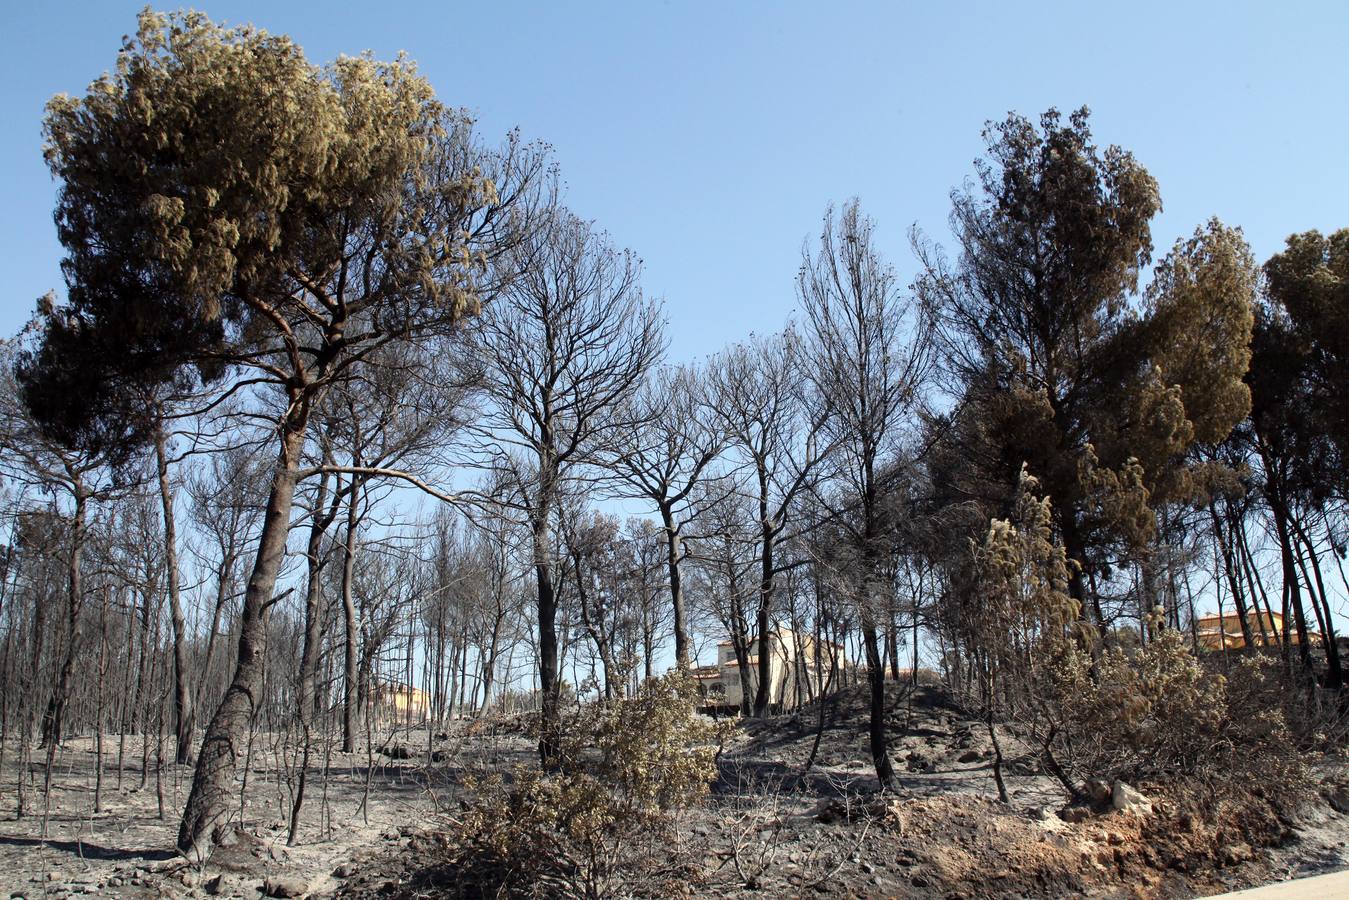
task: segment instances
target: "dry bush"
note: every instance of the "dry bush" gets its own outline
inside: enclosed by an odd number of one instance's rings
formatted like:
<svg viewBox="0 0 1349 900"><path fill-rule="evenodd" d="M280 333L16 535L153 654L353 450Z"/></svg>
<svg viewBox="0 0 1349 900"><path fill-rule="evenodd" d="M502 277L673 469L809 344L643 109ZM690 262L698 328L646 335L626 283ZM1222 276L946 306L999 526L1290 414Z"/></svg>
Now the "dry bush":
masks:
<svg viewBox="0 0 1349 900"><path fill-rule="evenodd" d="M1297 746L1304 751L1334 753L1349 747L1349 710L1338 693L1325 690L1309 680L1296 662L1292 670L1273 652L1255 652L1240 657L1234 664L1227 667L1229 701L1234 708L1245 710L1279 710Z"/></svg>
<svg viewBox="0 0 1349 900"><path fill-rule="evenodd" d="M1038 498L1039 482L1023 469L1011 517L992 521L983 542L972 545L967 566L957 573L968 581L968 593L980 599L964 622L971 660L979 663L982 694L990 722L995 714L1037 736L1051 769L1069 786L1089 778L1170 781L1275 782L1290 797L1305 783L1305 769L1282 698L1258 660L1242 664L1234 673L1238 689L1232 693L1225 675L1207 671L1178 631L1164 629L1145 646L1103 646L1099 633L1084 623L1079 603L1069 595L1071 564L1054 529L1049 498Z"/></svg>
<svg viewBox="0 0 1349 900"><path fill-rule="evenodd" d="M1226 676L1206 671L1179 633L1168 629L1147 645L1131 650L1107 649L1093 663L1089 652L1067 647L1050 667L1049 704L1060 727L1060 761L1069 772L1084 777L1162 781L1194 779L1236 785L1276 785L1279 792L1290 797L1305 785L1306 769L1280 703L1260 682L1269 675L1253 660L1245 662L1233 674L1241 690L1235 693Z"/></svg>
<svg viewBox="0 0 1349 900"><path fill-rule="evenodd" d="M563 724L558 765L550 772L521 768L506 776L495 774L468 783L472 798L465 803L461 834L451 853L464 895L515 897L558 896L593 898L638 894L666 896L688 891L698 868L680 851L676 826L678 812L702 801L716 773L715 758L728 726L710 723L695 713L696 690L688 679L674 673L646 683L637 697L580 707Z"/></svg>

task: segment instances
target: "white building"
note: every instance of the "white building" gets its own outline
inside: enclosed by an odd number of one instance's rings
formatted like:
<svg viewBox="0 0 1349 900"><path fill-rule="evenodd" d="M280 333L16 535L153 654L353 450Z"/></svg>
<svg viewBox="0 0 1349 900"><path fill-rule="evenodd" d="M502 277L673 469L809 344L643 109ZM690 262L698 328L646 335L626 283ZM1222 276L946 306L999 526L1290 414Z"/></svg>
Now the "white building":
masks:
<svg viewBox="0 0 1349 900"><path fill-rule="evenodd" d="M834 676L834 688L842 684L847 664L843 648L830 642L820 641L817 666L816 642L813 635L798 633L783 627L776 627L770 632L769 685L769 705L778 708L795 707L814 698L828 679L833 659L837 659L838 670ZM740 669L732 641L726 640L717 644L717 664L695 668L692 672L708 707L735 709L740 708L743 690ZM759 642L755 635L749 640L748 653L750 699L751 705L758 690L759 662Z"/></svg>

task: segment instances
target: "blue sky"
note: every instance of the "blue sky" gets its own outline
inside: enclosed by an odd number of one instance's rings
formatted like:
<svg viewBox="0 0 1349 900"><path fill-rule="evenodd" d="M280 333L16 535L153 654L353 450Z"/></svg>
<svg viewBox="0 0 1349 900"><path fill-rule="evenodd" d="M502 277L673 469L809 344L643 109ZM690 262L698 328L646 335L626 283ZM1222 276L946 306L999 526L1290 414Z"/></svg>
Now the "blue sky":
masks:
<svg viewBox="0 0 1349 900"><path fill-rule="evenodd" d="M793 308L793 281L803 240L817 233L825 205L859 195L904 282L915 272L906 232L916 223L938 241L945 238L949 191L972 174L983 122L1015 110L1033 116L1048 107L1091 106L1097 139L1130 148L1160 181L1166 211L1153 226L1159 251L1212 215L1244 227L1259 259L1266 258L1291 231L1349 225L1349 3L1317 3L791 3L274 3L208 1L201 8L214 18L291 34L317 63L368 48L385 57L406 49L446 101L474 111L486 136L514 127L553 145L567 185L566 202L645 259L647 292L666 298L674 359L697 358L751 332L778 329ZM14 333L43 291L60 287L59 252L50 218L55 188L40 157L42 104L56 92L78 93L113 64L121 35L133 29L139 2L40 4L9 1L3 19L0 247L3 263L0 334Z"/></svg>

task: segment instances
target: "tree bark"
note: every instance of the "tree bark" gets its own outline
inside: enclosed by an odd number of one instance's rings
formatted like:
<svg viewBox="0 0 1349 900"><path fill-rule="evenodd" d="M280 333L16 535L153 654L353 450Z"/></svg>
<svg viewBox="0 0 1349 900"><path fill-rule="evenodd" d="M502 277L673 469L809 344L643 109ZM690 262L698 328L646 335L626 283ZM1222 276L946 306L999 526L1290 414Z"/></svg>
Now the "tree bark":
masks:
<svg viewBox="0 0 1349 900"><path fill-rule="evenodd" d="M300 673L296 712L301 729L302 747L297 786L291 812L287 844L293 846L297 839L300 817L307 785L307 778L312 746L313 719L316 706L317 665L324 627L321 597L321 579L323 567L322 540L335 515L336 504L341 492L335 492L333 508L326 507L329 473L323 472L320 477L311 517L311 523L306 552L307 583L306 588L304 632L300 663Z"/></svg>
<svg viewBox="0 0 1349 900"><path fill-rule="evenodd" d="M499 651L500 637L504 615L499 613L494 617L487 651L480 661L483 685L480 712L486 712L491 698L491 691L493 687Z"/></svg>
<svg viewBox="0 0 1349 900"><path fill-rule="evenodd" d="M1282 498L1276 490L1267 490L1267 498L1274 516L1276 533L1280 547L1285 596L1291 606L1298 642L1299 659L1306 671L1310 673L1314 671L1310 653L1309 638L1299 578L1292 543L1290 516ZM1285 617L1285 630L1288 621Z"/></svg>
<svg viewBox="0 0 1349 900"><path fill-rule="evenodd" d="M1248 649L1256 646L1248 614L1248 610L1244 593L1241 589L1233 559L1233 550L1229 537L1224 535L1220 519L1214 505L1209 503L1209 512L1215 535L1221 554L1224 571L1239 619L1244 642ZM1264 644L1265 635L1262 627L1261 632L1261 644Z"/></svg>
<svg viewBox="0 0 1349 900"><path fill-rule="evenodd" d="M1325 649L1327 664L1327 673L1325 685L1328 689L1339 691L1344 687L1344 683L1341 659L1339 655L1332 608L1330 604L1314 543L1299 521L1293 520L1292 524L1299 539L1305 549L1314 575L1315 591L1312 601L1314 606L1319 606L1319 616L1323 623L1323 645Z"/></svg>
<svg viewBox="0 0 1349 900"><path fill-rule="evenodd" d="M590 593L586 588L583 555L573 550L572 555L578 603L583 626L595 644L601 661L604 679L603 695L606 702L612 701L617 675L617 667L605 621L594 622L589 614Z"/></svg>
<svg viewBox="0 0 1349 900"><path fill-rule="evenodd" d="M206 652L197 686L195 704L199 709L204 705L207 685L212 683L212 675L218 643L218 635L224 608L230 597L229 587L236 557L227 551L222 554L222 558L216 570L217 581L211 625L207 640Z"/></svg>
<svg viewBox="0 0 1349 900"><path fill-rule="evenodd" d="M761 565L758 608L756 618L758 653L758 683L752 714L758 719L767 715L771 699L771 662L772 654L771 637L769 632L771 605L773 595L775 535L771 526L767 524L766 511L761 506L761 519L764 523L761 540Z"/></svg>
<svg viewBox="0 0 1349 900"><path fill-rule="evenodd" d="M551 510L549 503L540 504L532 522L533 552L537 590L541 708L541 733L539 747L541 763L546 767L552 765L558 753L558 729L560 725L560 685L558 681L558 645L556 627L557 603L552 574L549 517Z"/></svg>
<svg viewBox="0 0 1349 900"><path fill-rule="evenodd" d="M85 523L88 495L79 476L71 472L75 502L67 573L68 585L67 600L68 622L68 637L65 655L58 676L56 685L43 720L42 736L49 748L49 764L55 745L61 742L64 712L69 699L71 680L73 676L78 636L78 621L82 600L82 558L85 536Z"/></svg>
<svg viewBox="0 0 1349 900"><path fill-rule="evenodd" d="M877 631L871 613L864 608L862 612L862 633L867 662L867 672L870 694L869 744L879 784L882 790L896 790L898 786L893 767L889 759L886 737L885 704L885 671Z"/></svg>
<svg viewBox="0 0 1349 900"><path fill-rule="evenodd" d="M155 446L158 483L163 515L166 569L173 634L174 672L174 714L176 749L175 762L180 765L190 765L193 732L195 723L192 701L188 686L187 635L181 599L173 497L168 472L167 442L161 414L156 423Z"/></svg>
<svg viewBox="0 0 1349 900"><path fill-rule="evenodd" d="M1067 560L1069 596L1078 603L1080 621L1101 628L1104 624L1104 618L1099 599L1094 593L1089 598L1085 582L1083 561L1085 557L1084 548L1080 537L1076 511L1064 508L1061 512L1061 531L1064 550ZM1099 651L1097 642L1090 642L1093 655Z"/></svg>
<svg viewBox="0 0 1349 900"><path fill-rule="evenodd" d="M1246 535L1245 517L1232 519L1228 533L1235 533L1238 557L1248 590L1250 590L1260 623L1261 639L1266 646L1273 644L1282 650L1284 646L1282 633L1275 627L1273 610L1262 580L1259 577ZM1264 615L1259 615L1261 603L1263 601ZM1272 641L1268 636L1266 629L1274 635Z"/></svg>
<svg viewBox="0 0 1349 900"><path fill-rule="evenodd" d="M359 624L354 599L354 567L355 545L358 519L359 485L354 481L349 487L350 493L348 500L343 548L344 552L341 586L345 628L344 668L343 739L343 752L355 753L357 721L362 684L359 680L358 663Z"/></svg>
<svg viewBox="0 0 1349 900"><path fill-rule="evenodd" d="M270 603L284 557L297 478L297 466L303 447L308 415L308 406L292 391L292 411L282 423L281 447L265 512L256 559L246 590L240 621L238 657L234 676L206 730L198 757L191 790L179 828L176 848L194 862L206 859L223 836L230 817L232 787L240 755L247 749L241 744L247 736L261 695L265 657L265 612Z"/></svg>
<svg viewBox="0 0 1349 900"><path fill-rule="evenodd" d="M681 569L682 542L678 528L674 521L673 511L667 504L661 504L660 511L666 537L667 565L672 605L676 666L680 672L687 672L691 666L690 644L687 629L687 615L684 603Z"/></svg>

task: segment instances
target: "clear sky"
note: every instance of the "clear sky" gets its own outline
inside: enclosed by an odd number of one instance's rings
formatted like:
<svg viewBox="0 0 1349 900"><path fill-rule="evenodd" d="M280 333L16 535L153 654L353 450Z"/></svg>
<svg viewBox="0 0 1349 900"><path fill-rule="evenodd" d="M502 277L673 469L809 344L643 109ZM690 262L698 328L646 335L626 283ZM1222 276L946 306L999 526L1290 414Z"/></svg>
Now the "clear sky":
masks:
<svg viewBox="0 0 1349 900"><path fill-rule="evenodd" d="M444 101L474 111L484 135L496 137L512 127L555 146L571 207L644 257L647 291L666 299L674 359L697 358L740 336L779 328L793 307L793 281L803 240L817 233L825 205L859 195L904 281L915 272L906 232L916 223L937 240L945 239L950 189L971 175L983 123L1012 109L1034 117L1048 107L1091 106L1097 139L1131 149L1160 182L1166 212L1153 225L1159 251L1212 215L1244 227L1259 259L1265 259L1291 231L1349 225L1349 2L874 3L424 2L310 3L205 1L203 11L215 18L293 35L316 63L369 48L385 58L403 49L416 58ZM36 3L5 0L0 174L1 334L12 334L28 316L37 295L61 286L51 213L55 189L40 155L42 105L55 92L78 93L114 62L121 35L134 29L139 2Z"/></svg>

